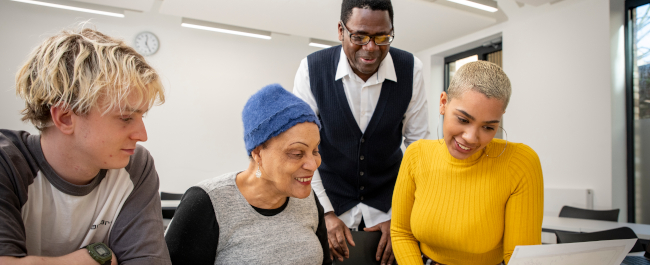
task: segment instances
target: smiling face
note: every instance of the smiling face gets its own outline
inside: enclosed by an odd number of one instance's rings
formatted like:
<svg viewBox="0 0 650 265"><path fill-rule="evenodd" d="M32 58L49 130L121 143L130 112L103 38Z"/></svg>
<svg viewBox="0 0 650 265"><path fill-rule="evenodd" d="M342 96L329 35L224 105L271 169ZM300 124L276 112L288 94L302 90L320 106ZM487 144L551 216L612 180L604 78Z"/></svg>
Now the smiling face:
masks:
<svg viewBox="0 0 650 265"><path fill-rule="evenodd" d="M454 158L462 160L468 158L484 148L493 139L500 124L504 110L504 102L495 98L490 98L479 92L470 89L459 96L449 100L445 92L441 93L440 108L440 113L445 115L443 126L444 141L446 142L449 152Z"/></svg>
<svg viewBox="0 0 650 265"><path fill-rule="evenodd" d="M345 26L350 32L346 31L340 23L338 27L339 38L342 42L342 46L344 50L349 63L355 74L364 80L366 80L378 70L380 64L388 53L390 45L376 45L373 39L365 45L357 45L352 43L350 39L350 33L372 36L379 35L386 35L391 33L393 29L390 19L388 11L374 10L367 8L354 8Z"/></svg>
<svg viewBox="0 0 650 265"><path fill-rule="evenodd" d="M143 120L143 116L147 109L111 109L105 113L103 108L93 107L88 114L79 116L73 113L71 118L75 120L74 139L71 149L80 152L78 157L82 157L88 166L97 169L110 169L123 168L128 164L130 156L134 153L137 142L145 142L147 139L147 134ZM133 106L138 104L130 104Z"/></svg>
<svg viewBox="0 0 650 265"><path fill-rule="evenodd" d="M321 164L321 158L318 150L318 146L320 142L320 136L318 126L311 122L304 122L296 125L277 136L270 139L262 146L258 147L259 151L258 163L264 180L269 181L275 190L283 196L299 198L306 198L311 193L311 181L314 173Z"/></svg>

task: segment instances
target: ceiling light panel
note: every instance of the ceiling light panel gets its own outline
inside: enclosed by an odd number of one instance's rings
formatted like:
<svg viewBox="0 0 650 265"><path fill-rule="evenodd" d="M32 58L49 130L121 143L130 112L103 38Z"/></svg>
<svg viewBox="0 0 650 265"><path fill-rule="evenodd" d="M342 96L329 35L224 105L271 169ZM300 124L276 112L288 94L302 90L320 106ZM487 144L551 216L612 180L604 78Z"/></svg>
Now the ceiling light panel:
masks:
<svg viewBox="0 0 650 265"><path fill-rule="evenodd" d="M456 3L475 8L490 12L494 12L498 11L497 5L495 1L491 0L471 0L473 1L465 0L448 0L448 1Z"/></svg>
<svg viewBox="0 0 650 265"><path fill-rule="evenodd" d="M271 32L241 27L223 24L205 21L186 18L183 18L182 21L181 26L191 28L217 32L237 35L271 40Z"/></svg>
<svg viewBox="0 0 650 265"><path fill-rule="evenodd" d="M30 4L49 7L68 10L89 13L122 18L124 17L124 9L122 9L104 6L85 3L69 1L42 0L37 1L33 0L12 0L12 1Z"/></svg>

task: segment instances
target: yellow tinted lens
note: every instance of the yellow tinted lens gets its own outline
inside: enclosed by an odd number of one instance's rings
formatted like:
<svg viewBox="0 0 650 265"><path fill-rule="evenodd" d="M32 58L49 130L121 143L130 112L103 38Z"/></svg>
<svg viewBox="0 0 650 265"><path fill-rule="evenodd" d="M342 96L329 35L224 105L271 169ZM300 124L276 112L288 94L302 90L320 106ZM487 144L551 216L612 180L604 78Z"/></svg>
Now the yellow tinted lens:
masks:
<svg viewBox="0 0 650 265"><path fill-rule="evenodd" d="M377 44L388 44L390 41L390 35L383 35L379 36L376 36L374 37L376 45Z"/></svg>
<svg viewBox="0 0 650 265"><path fill-rule="evenodd" d="M352 37L351 39L353 43L362 45L368 43L370 38L369 36L361 35L352 35Z"/></svg>

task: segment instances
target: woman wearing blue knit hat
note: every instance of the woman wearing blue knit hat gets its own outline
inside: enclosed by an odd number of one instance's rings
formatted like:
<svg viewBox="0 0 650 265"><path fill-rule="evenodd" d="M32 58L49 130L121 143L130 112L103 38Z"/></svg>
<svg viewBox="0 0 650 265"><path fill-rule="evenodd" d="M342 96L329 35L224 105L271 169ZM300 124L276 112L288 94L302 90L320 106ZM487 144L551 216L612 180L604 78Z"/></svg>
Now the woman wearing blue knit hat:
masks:
<svg viewBox="0 0 650 265"><path fill-rule="evenodd" d="M274 84L263 88L249 99L242 113L246 150L250 158L250 164L245 171L229 173L202 182L191 188L185 193L165 236L173 264L331 264L323 209L311 189L311 179L321 160L318 149L320 123L309 105L284 89L280 85Z"/></svg>

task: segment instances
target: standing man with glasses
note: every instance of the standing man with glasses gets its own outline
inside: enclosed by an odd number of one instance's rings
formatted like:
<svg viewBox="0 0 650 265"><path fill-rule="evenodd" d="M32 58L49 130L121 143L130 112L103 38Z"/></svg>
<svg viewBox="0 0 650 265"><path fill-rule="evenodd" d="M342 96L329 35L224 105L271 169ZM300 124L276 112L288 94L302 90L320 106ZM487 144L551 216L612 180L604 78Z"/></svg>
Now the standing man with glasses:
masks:
<svg viewBox="0 0 650 265"><path fill-rule="evenodd" d="M427 106L422 77L422 63L410 53L394 48L390 49L390 44L394 38L393 11L390 0L343 0L338 35L342 45L315 52L302 60L295 78L294 94L306 101L320 118L322 126L320 147L322 162L312 181L312 186L324 208L331 254L341 261L350 256L346 241L354 246L350 230L381 231L382 235L375 258L383 264L393 264L394 260L390 238L391 200L403 153L401 149L402 141L407 146L415 141L429 136Z"/></svg>

